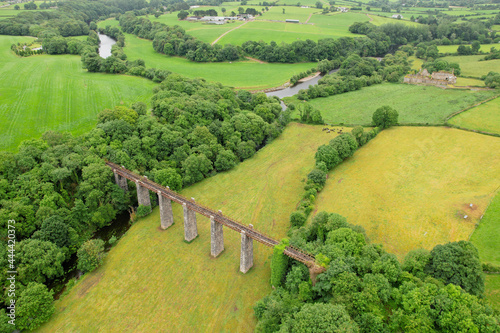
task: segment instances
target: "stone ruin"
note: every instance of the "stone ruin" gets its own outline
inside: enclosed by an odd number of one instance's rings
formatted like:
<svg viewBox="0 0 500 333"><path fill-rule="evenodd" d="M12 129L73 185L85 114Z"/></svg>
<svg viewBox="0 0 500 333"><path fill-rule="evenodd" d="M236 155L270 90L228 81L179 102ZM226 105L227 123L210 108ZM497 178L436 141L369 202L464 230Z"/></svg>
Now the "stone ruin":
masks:
<svg viewBox="0 0 500 333"><path fill-rule="evenodd" d="M444 86L451 84L456 84L457 77L454 74L454 69L451 73L443 71L435 72L431 74L425 69L421 70L416 74L409 74L404 77L404 83L413 84L424 84Z"/></svg>

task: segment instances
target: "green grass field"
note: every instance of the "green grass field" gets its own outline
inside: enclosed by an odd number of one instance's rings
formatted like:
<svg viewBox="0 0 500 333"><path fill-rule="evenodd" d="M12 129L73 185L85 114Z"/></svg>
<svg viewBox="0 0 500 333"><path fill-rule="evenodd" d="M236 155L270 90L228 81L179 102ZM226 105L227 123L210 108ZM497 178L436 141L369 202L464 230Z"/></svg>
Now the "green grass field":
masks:
<svg viewBox="0 0 500 333"><path fill-rule="evenodd" d="M143 101L148 102L152 94L153 82L146 79L121 75L112 75L97 73L88 73L81 68L80 57L71 55L53 56L45 55L22 58L15 55L9 48L12 43L32 41L34 38L24 37L0 36L0 100L0 115L3 120L0 124L0 150L15 150L22 140L39 137L47 130L68 131L74 134L80 134L91 129L96 124L96 114L105 108L111 108L119 104L129 105L137 101Z"/></svg>
<svg viewBox="0 0 500 333"><path fill-rule="evenodd" d="M329 97L312 99L308 102L320 111L325 122L337 124L353 124L370 125L373 113L379 106L388 105L396 109L399 114L399 123L443 124L446 117L451 114L495 95L496 91L478 91L447 89L443 89L435 87L400 84L383 83L378 85L363 88L359 90Z"/></svg>
<svg viewBox="0 0 500 333"><path fill-rule="evenodd" d="M210 258L210 222L205 218L198 216L198 227L199 237L190 244L183 242L183 225L180 205L173 204L175 225L165 231L159 231L159 212L157 207L151 215L137 222L108 254L102 267L80 280L67 296L56 302L56 312L50 321L41 328L38 332L121 332L125 331L150 332L252 332L256 323L253 310L254 303L272 290L269 284L271 249L254 241L254 267L246 274L239 273L240 235L232 230L224 228L225 251L216 259ZM197 202L222 211L226 214L247 224L252 223L256 229L276 238L284 237L289 227L289 216L303 193L303 180L314 165L314 153L319 145L327 143L333 136L322 131L320 126L310 126L299 124L290 124L281 136L254 156L230 171L216 175L182 191L183 195L196 198Z"/></svg>
<svg viewBox="0 0 500 333"><path fill-rule="evenodd" d="M464 112L457 115L449 120L450 123L464 128L484 131L486 132L500 134L500 97Z"/></svg>
<svg viewBox="0 0 500 333"><path fill-rule="evenodd" d="M448 56L439 59L445 60L449 62L454 62L459 64L461 69L461 75L479 78L484 75L485 75L491 71L500 72L500 59L491 60L485 61L478 61L484 57L484 55L474 55L470 56Z"/></svg>
<svg viewBox="0 0 500 333"><path fill-rule="evenodd" d="M305 40L310 39L315 41L326 38L336 38L349 36L352 37L359 37L359 35L349 33L347 25L342 26L338 26L333 16L320 17L322 24L309 25L279 22L256 21L250 22L224 36L219 42L221 44L227 44L240 45L249 40L262 40L266 42L274 41L278 43L284 42L291 43L297 40ZM326 23L326 21L331 22L332 26Z"/></svg>
<svg viewBox="0 0 500 333"><path fill-rule="evenodd" d="M438 47L439 53L456 53L459 46L460 45L440 45L436 47ZM496 44L482 44L480 48L480 51L487 53L489 53L491 48L494 47L498 50L500 45ZM469 46L471 45L467 45L465 46Z"/></svg>
<svg viewBox="0 0 500 333"><path fill-rule="evenodd" d="M177 57L170 57L155 52L152 46L152 41L138 38L130 34L126 34L126 44L124 50L130 61L139 58L145 60L146 66L165 69L184 75L191 78L199 77L204 78L208 81L219 82L225 85L233 87L249 89L262 89L279 86L286 82L293 75L309 69L316 65L312 63L284 64L279 63L263 64L252 61L226 62L218 63L201 63L191 62L183 58ZM108 24L101 22L102 27Z"/></svg>
<svg viewBox="0 0 500 333"><path fill-rule="evenodd" d="M500 138L483 135L459 130L433 127L396 127L382 132L374 139L329 173L326 185L317 198L315 213L324 210L338 213L346 217L350 223L362 225L366 229L368 237L375 243L381 243L392 253L396 254L401 258L410 250L421 247L431 249L436 245L450 241L467 240L497 189L498 183L491 180L500 179Z"/></svg>
<svg viewBox="0 0 500 333"><path fill-rule="evenodd" d="M497 194L491 202L488 208L480 222L477 228L474 232L470 240L478 249L482 262L491 263L496 265L500 265L500 244L499 240L500 230L500 194Z"/></svg>
<svg viewBox="0 0 500 333"><path fill-rule="evenodd" d="M492 306L499 311L500 311L500 275L496 275L490 274L492 275L486 275L485 288L485 293L486 297Z"/></svg>
<svg viewBox="0 0 500 333"><path fill-rule="evenodd" d="M484 87L485 85L484 81L483 80L470 78L457 77L457 81L455 85L453 86L460 87L469 86L473 86Z"/></svg>

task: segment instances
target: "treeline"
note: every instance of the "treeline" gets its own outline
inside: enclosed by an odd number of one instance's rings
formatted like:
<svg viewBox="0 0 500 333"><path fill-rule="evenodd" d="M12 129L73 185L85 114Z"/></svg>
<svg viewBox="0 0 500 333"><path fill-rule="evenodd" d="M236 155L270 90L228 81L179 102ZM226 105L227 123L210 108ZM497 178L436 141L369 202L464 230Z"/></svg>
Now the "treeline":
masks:
<svg viewBox="0 0 500 333"><path fill-rule="evenodd" d="M213 46L211 44L200 41L189 35L180 26L168 26L162 23L152 22L146 18L141 18L137 17L132 13L128 13L120 16L120 25L124 32L133 34L141 38L153 40L153 47L156 52L168 55L184 56L189 60L198 62L219 61L233 61L239 59L239 51L235 46L228 44L223 47L217 44Z"/></svg>
<svg viewBox="0 0 500 333"><path fill-rule="evenodd" d="M152 102L152 115L148 115L145 103L135 103L131 108L120 106L99 113L96 128L79 137L51 132L45 133L42 138L25 141L20 145L18 153L0 152L0 239L7 240L8 234L7 220L15 220L16 258L16 329L33 329L49 318L53 310L51 294L45 285L64 274L63 265L78 250L79 260L89 260L85 253L100 245L86 242L95 231L112 222L117 213L137 205L135 198L115 185L112 170L103 163L105 158L176 190L219 172L229 170L241 161L254 155L257 150L279 135L289 120L288 112L282 112L278 99L268 97L263 93L253 95L246 91L234 92L228 88L199 79L191 80L171 73L156 89ZM6 270L1 270L0 275L3 292L0 296L2 305L7 304L9 282ZM0 265L7 267L7 241L0 244ZM2 308L0 329L8 318ZM89 267L89 262L79 262L79 267ZM152 195L153 204L157 202L156 195Z"/></svg>
<svg viewBox="0 0 500 333"><path fill-rule="evenodd" d="M410 69L407 59L407 54L401 51L397 51L394 55L388 54L380 62L373 58L362 58L356 54L350 55L342 61L339 71L325 76L319 80L317 85L312 86L307 89L301 89L297 95L297 99L306 100L322 97L330 96L360 89L367 86L382 83L384 80L390 82L398 82Z"/></svg>

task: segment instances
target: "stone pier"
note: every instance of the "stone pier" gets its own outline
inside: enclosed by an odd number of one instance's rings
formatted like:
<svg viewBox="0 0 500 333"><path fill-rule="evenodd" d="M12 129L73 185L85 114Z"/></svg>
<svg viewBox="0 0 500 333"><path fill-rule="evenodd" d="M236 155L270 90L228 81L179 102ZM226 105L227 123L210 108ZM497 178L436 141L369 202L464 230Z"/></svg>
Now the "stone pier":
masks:
<svg viewBox="0 0 500 333"><path fill-rule="evenodd" d="M114 175L116 184L125 191L128 191L128 187L127 178L123 177L116 172L116 170L113 170Z"/></svg>
<svg viewBox="0 0 500 333"><path fill-rule="evenodd" d="M172 209L171 200L161 195L161 191L158 191L158 199L160 210L161 229L166 229L172 225L173 223L173 214Z"/></svg>
<svg viewBox="0 0 500 333"><path fill-rule="evenodd" d="M141 185L139 181L136 181L137 194L138 202L139 205L147 206L151 207L151 205L149 193L149 189Z"/></svg>
<svg viewBox="0 0 500 333"><path fill-rule="evenodd" d="M241 233L241 245L240 266L240 270L242 273L246 273L253 265L253 239L247 236L244 230Z"/></svg>
<svg viewBox="0 0 500 333"><path fill-rule="evenodd" d="M198 235L197 231L196 212L192 210L188 209L186 203L183 203L184 219L184 227L185 239L188 243L189 242L195 239Z"/></svg>
<svg viewBox="0 0 500 333"><path fill-rule="evenodd" d="M211 254L213 257L217 257L224 249L223 232L223 226L220 222L215 221L213 216L210 216L211 228Z"/></svg>

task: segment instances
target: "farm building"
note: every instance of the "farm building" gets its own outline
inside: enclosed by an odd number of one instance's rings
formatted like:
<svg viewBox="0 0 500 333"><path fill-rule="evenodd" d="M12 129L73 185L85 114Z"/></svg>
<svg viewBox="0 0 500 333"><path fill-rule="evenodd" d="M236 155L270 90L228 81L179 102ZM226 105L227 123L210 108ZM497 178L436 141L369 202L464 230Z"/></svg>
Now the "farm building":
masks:
<svg viewBox="0 0 500 333"><path fill-rule="evenodd" d="M344 12L348 12L349 10L349 8L345 7L337 7L337 11Z"/></svg>
<svg viewBox="0 0 500 333"><path fill-rule="evenodd" d="M289 23L299 23L299 20L293 19L286 19L286 21L284 22Z"/></svg>
<svg viewBox="0 0 500 333"><path fill-rule="evenodd" d="M399 19L403 19L403 16L399 14L395 14L391 16L393 17L391 18Z"/></svg>

